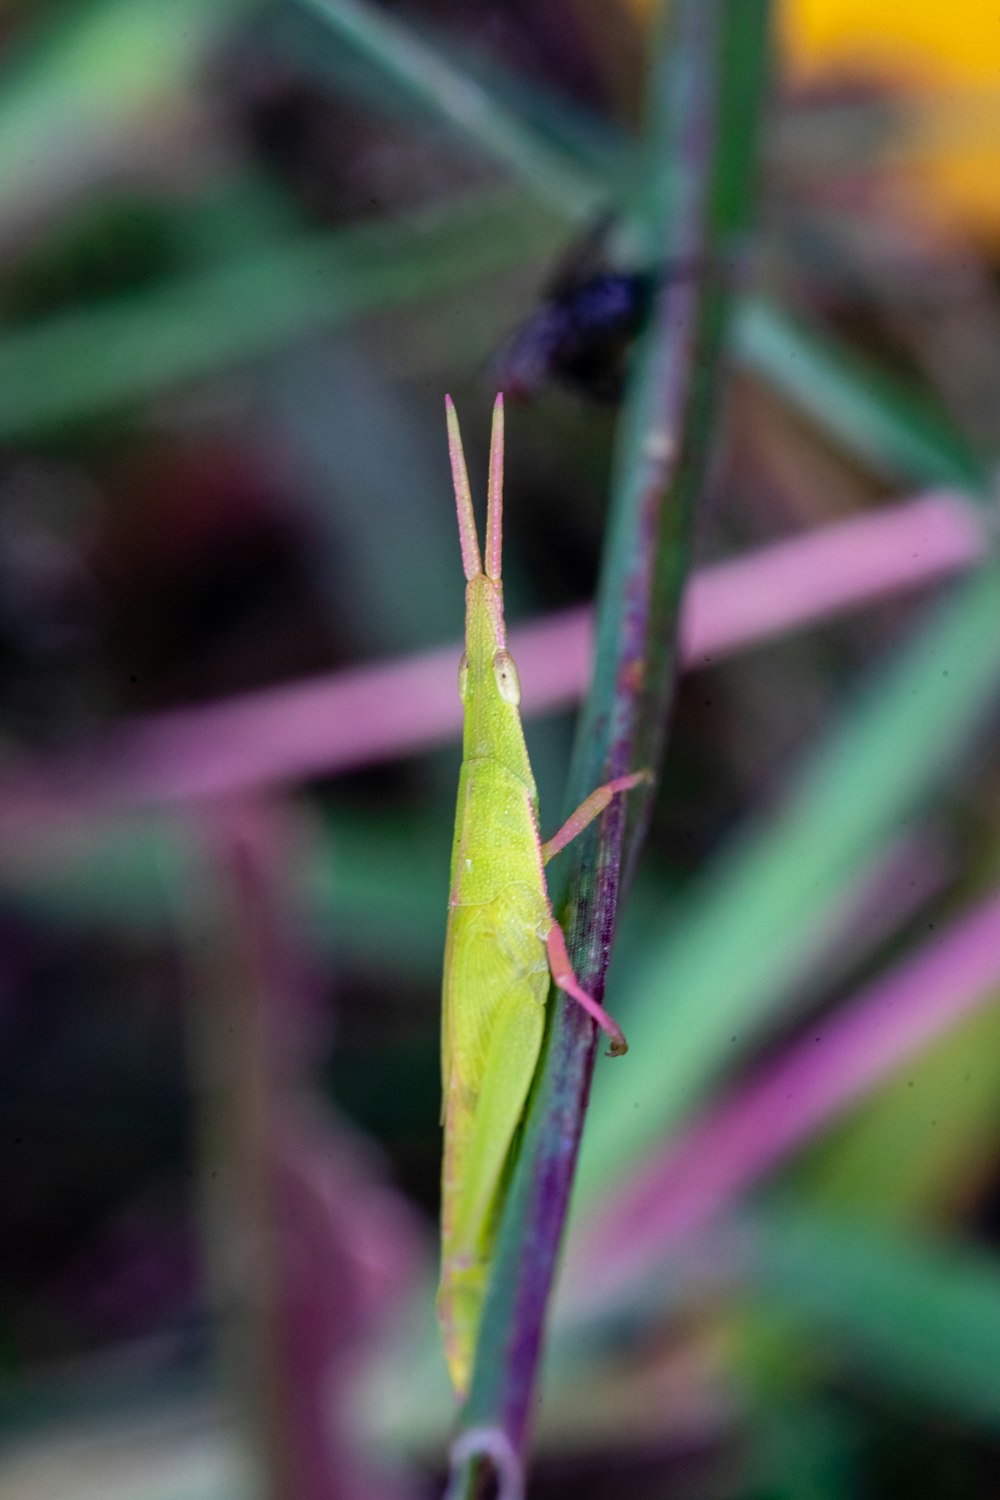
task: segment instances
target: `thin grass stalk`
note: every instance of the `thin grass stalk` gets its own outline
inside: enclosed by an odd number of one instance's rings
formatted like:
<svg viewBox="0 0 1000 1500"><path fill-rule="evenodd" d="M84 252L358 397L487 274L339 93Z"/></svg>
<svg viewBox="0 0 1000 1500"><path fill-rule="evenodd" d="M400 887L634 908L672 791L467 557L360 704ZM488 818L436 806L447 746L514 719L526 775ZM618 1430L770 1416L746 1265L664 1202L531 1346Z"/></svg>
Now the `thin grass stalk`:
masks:
<svg viewBox="0 0 1000 1500"><path fill-rule="evenodd" d="M269 1016L274 934L261 906L266 880L252 828L253 814L242 809L217 807L205 818L202 864L193 864L194 879L182 890L181 918L188 941L191 984L187 1015L189 1063L199 1139L201 1222L214 1318L216 1353L223 1384L233 1406L244 1480L258 1500L279 1500L293 1479L279 1383L279 1290L271 1157L276 1103Z"/></svg>
<svg viewBox="0 0 1000 1500"><path fill-rule="evenodd" d="M692 514L706 471L723 337L731 297L726 278L718 274L749 219L751 168L766 69L767 7L765 0L683 0L670 8L653 66L646 194L636 218L659 262L701 266L700 274L663 282L649 329L639 349L623 419L613 488L610 538L599 596L596 667L581 723L568 797L571 806L607 777L659 762L677 670L678 609L689 563ZM553 997L552 1022L502 1223L469 1396L461 1415L449 1495L459 1500L472 1495L491 1461L505 1497L519 1494L547 1306L568 1203L595 1055L595 1029L578 1008ZM623 871L635 857L651 796L635 791L628 810L614 804L594 831L574 845L560 908L576 970L591 993L602 996Z"/></svg>
<svg viewBox="0 0 1000 1500"><path fill-rule="evenodd" d="M558 150L466 71L449 61L435 46L424 39L415 28L400 24L380 7L357 0L298 0L298 4L332 29L339 41L376 66L391 88L406 97L414 107L448 123L477 148L512 171L522 182L571 219L585 218L600 206L604 186L591 174L579 169L569 154Z"/></svg>

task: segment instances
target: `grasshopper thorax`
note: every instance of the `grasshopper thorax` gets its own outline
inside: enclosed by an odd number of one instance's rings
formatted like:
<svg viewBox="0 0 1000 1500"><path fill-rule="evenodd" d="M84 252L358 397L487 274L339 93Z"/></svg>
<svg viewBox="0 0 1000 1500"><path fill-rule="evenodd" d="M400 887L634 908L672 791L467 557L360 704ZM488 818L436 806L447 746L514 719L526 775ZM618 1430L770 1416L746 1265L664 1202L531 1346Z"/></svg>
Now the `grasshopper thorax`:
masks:
<svg viewBox="0 0 1000 1500"><path fill-rule="evenodd" d="M465 649L460 666L459 685L465 712L465 758L494 758L530 782L530 773L520 722L520 684L516 666L507 646L502 585L502 502L504 419L502 395L498 395L494 408L490 455L485 557L480 550L465 459L455 410L450 398L446 398L450 454L455 491L463 565L467 581Z"/></svg>

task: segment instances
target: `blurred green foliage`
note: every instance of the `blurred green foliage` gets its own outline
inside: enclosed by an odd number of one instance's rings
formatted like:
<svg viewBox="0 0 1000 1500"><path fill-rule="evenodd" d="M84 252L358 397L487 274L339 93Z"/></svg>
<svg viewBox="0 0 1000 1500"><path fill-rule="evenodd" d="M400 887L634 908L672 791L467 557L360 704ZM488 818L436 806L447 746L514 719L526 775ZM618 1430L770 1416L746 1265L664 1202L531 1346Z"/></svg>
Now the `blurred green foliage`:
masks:
<svg viewBox="0 0 1000 1500"><path fill-rule="evenodd" d="M489 353L530 308L555 253L603 206L622 213L621 243L642 247L641 143L616 114L609 74L579 6L554 49L542 14L491 19L481 7L390 8L333 0L268 5L105 0L22 7L5 22L0 105L0 316L0 386L3 757L12 774L30 764L37 740L65 749L133 712L217 697L458 634L462 596L448 529L445 448L433 449L443 388L465 395L474 452L485 439ZM946 1037L782 1175L781 1195L723 1223L703 1249L718 1277L692 1275L683 1255L608 1317L572 1369L555 1344L551 1402L590 1372L597 1394L552 1440L565 1461L582 1452L616 1380L636 1382L632 1426L592 1459L594 1492L734 1497L872 1495L923 1454L923 1494L987 1499L997 1455L996 1014L988 1010ZM662 797L608 997L633 1042L627 1063L600 1071L582 1155L581 1203L588 1207L698 1105L856 979L905 955L914 935L905 929L854 955L844 914L898 835L930 818L946 833L950 877L920 917L940 921L996 878L997 778L984 731L997 702L1000 583L991 559L941 601L879 604L867 617L722 667L682 689ZM1 868L4 1255L0 1267L0 1355L9 1428L57 1454L100 1388L105 1422L214 1390L204 1287L181 1258L134 1289L134 1266L196 1217L180 1015L192 997L178 902L200 857L202 807L184 815L155 809L11 846ZM303 1074L376 1138L429 1221L437 1205L436 1004L456 752L270 794L304 835L285 876L296 958L316 999ZM732 352L738 366L698 544L704 554L884 501L889 486L957 485L981 506L997 455L972 451L948 384L884 354L888 314L875 298L814 296L810 270L783 241L781 157L770 163L760 227L767 294L742 293ZM612 420L555 391L511 421L511 594L522 613L589 593L611 460ZM371 1342L377 1360L359 1430L391 1432L406 1462L436 1467L450 1417L433 1369L425 1280L415 1277L409 1325ZM170 1491L162 1479L187 1451L180 1438L115 1496L237 1494L228 1460ZM529 726L550 824L569 751L563 719ZM72 1493L25 1459L19 1496ZM555 1455L539 1463L539 1494L568 1493ZM709 1461L692 1479L677 1456L700 1441ZM621 1478L648 1452L655 1480ZM911 1100L935 1095L935 1133ZM681 1394L668 1377L687 1358Z"/></svg>

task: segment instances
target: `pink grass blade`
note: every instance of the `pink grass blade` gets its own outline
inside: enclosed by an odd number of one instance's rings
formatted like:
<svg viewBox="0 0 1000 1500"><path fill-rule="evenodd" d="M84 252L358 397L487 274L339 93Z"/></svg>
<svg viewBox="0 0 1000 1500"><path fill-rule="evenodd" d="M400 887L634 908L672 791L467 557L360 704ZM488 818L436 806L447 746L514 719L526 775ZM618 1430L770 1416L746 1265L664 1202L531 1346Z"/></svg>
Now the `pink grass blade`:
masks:
<svg viewBox="0 0 1000 1500"><path fill-rule="evenodd" d="M8 854L37 833L111 811L182 802L377 764L447 743L461 732L461 706L453 684L459 644L423 653L137 720L59 756L8 769L0 784L0 821ZM779 637L792 630L837 617L872 600L936 582L962 571L984 554L987 539L980 515L961 494L941 490L902 501L873 515L851 518L707 567L695 574L687 593L681 629L682 659L689 669ZM582 606L513 628L509 643L522 671L524 715L553 711L576 702L586 686L591 656L591 610Z"/></svg>
<svg viewBox="0 0 1000 1500"><path fill-rule="evenodd" d="M571 1303L594 1305L647 1270L670 1249L728 1209L764 1175L846 1111L906 1061L971 1012L992 1000L1000 989L1000 889L989 896L882 978L875 980L831 1018L818 1023L745 1084L697 1118L648 1162L582 1226L567 1268Z"/></svg>

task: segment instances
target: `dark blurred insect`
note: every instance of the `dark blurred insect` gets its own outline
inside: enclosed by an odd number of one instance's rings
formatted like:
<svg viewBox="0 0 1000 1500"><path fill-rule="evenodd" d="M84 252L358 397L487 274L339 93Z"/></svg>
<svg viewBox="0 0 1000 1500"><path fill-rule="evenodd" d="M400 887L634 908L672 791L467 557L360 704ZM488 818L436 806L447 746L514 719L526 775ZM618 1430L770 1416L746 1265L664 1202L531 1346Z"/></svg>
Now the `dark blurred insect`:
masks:
<svg viewBox="0 0 1000 1500"><path fill-rule="evenodd" d="M491 365L491 376L504 393L516 399L530 399L551 384L563 384L597 401L612 401L620 397L629 351L649 311L656 278L650 270L626 270L608 263L607 243L612 221L606 217L560 261L538 306L500 349Z"/></svg>

